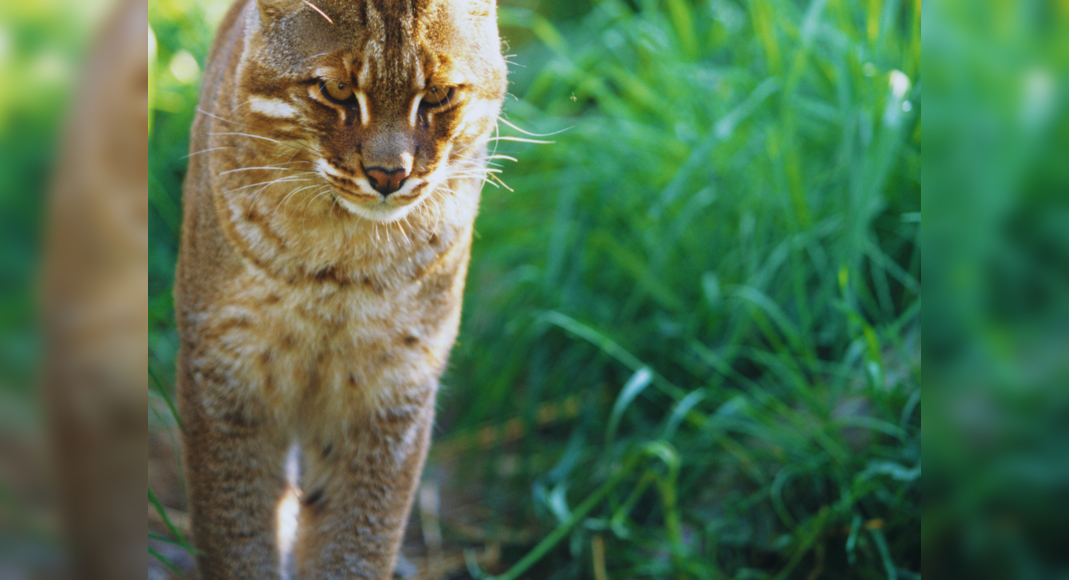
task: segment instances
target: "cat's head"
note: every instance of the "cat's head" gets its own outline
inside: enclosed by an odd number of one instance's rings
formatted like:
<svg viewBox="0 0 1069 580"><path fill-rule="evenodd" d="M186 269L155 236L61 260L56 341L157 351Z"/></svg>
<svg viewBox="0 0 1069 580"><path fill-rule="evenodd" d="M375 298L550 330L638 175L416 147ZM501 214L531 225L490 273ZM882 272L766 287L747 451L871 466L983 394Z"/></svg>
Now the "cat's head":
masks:
<svg viewBox="0 0 1069 580"><path fill-rule="evenodd" d="M339 204L355 214L374 221L398 220L450 177L481 176L482 164L477 160L495 123L506 88L506 70L497 29L494 0L254 0L256 7L247 11L245 44L237 74L236 114L247 126L290 148L288 153L311 163L321 179L329 183Z"/></svg>

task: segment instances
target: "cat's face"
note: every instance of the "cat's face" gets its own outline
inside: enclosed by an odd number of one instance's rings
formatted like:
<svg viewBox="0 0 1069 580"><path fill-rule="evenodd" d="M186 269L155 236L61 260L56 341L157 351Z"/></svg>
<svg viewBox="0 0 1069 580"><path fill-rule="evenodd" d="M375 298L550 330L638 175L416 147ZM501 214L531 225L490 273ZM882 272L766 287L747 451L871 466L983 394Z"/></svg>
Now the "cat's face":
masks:
<svg viewBox="0 0 1069 580"><path fill-rule="evenodd" d="M238 107L235 114L250 129L271 140L261 144L267 148L284 147L296 160L311 162L318 177L329 184L338 204L364 219L386 222L401 218L450 177L482 175L482 163L475 161L495 124L506 88L504 59L501 54L493 0L258 0L258 10L251 12L238 77Z"/></svg>

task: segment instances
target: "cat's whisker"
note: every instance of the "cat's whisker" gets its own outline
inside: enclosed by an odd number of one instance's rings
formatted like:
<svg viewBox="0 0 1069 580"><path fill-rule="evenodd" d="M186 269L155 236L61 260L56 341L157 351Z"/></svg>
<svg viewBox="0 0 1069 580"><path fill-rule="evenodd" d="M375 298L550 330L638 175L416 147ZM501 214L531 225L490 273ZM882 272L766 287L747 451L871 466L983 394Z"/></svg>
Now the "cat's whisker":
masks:
<svg viewBox="0 0 1069 580"><path fill-rule="evenodd" d="M329 54L330 53L324 52L322 53L316 54L301 60L294 64L289 70L291 73L300 65L309 60L322 56Z"/></svg>
<svg viewBox="0 0 1069 580"><path fill-rule="evenodd" d="M497 181L503 187L509 191L514 193L514 189L507 185L501 178L494 174L491 174L489 177L492 179Z"/></svg>
<svg viewBox="0 0 1069 580"><path fill-rule="evenodd" d="M233 124L240 128L252 130L252 129L248 124L230 119L223 118L208 112L198 107L197 111L208 116L224 122ZM243 105L251 103L259 97L254 97L243 103ZM242 116L242 120L254 111L251 110Z"/></svg>
<svg viewBox="0 0 1069 580"><path fill-rule="evenodd" d="M269 183L258 190L251 195L250 198L256 198L264 191L274 183ZM303 179L292 182L297 183L303 182L309 180Z"/></svg>
<svg viewBox="0 0 1069 580"><path fill-rule="evenodd" d="M487 176L493 172L486 170L479 170L477 171L456 173L450 175L450 179L477 179L489 182Z"/></svg>
<svg viewBox="0 0 1069 580"><path fill-rule="evenodd" d="M497 141L503 141L518 142L540 144L552 144L556 141L547 141L539 140L508 136L498 136L496 137L488 138L486 142Z"/></svg>
<svg viewBox="0 0 1069 580"><path fill-rule="evenodd" d="M408 219L410 214L406 214L406 215L402 217L402 222L403 220L407 226L411 229L412 228L412 224L410 223ZM421 207L424 204L420 204Z"/></svg>
<svg viewBox="0 0 1069 580"><path fill-rule="evenodd" d="M307 146L302 144L297 144L299 147L291 143L286 143L278 140L263 136L240 132L213 132L208 135L217 136L242 136L259 139L275 143L281 146L296 150L304 150L314 155L318 156L318 152Z"/></svg>
<svg viewBox="0 0 1069 580"><path fill-rule="evenodd" d="M217 136L243 136L251 138L255 138L264 140L278 144L283 146L287 145L281 141L280 141L266 137L240 132L213 132L208 135Z"/></svg>
<svg viewBox="0 0 1069 580"><path fill-rule="evenodd" d="M181 159L187 159L199 154L206 153L214 151L230 149L254 151L287 158L292 159L297 159L296 155L290 155L283 153L250 147L230 146L220 146L200 150L181 157ZM286 163L295 164L300 163L310 165L314 162L305 160L297 160Z"/></svg>
<svg viewBox="0 0 1069 580"><path fill-rule="evenodd" d="M246 101L235 106L231 109L231 114L233 114L239 109L249 104L258 98L254 96Z"/></svg>
<svg viewBox="0 0 1069 580"><path fill-rule="evenodd" d="M218 120L228 123L234 124L246 129L249 126L244 123L224 118L208 112L198 107L197 111L203 114ZM251 99L246 103L251 102L255 99Z"/></svg>
<svg viewBox="0 0 1069 580"><path fill-rule="evenodd" d="M500 127L499 122L500 116L494 118L494 137L500 137ZM499 144L499 141L494 141L493 149L490 154L492 155L496 155ZM489 142L487 140L484 144Z"/></svg>
<svg viewBox="0 0 1069 580"><path fill-rule="evenodd" d="M450 152L449 157L451 159L457 158L461 158L461 154L477 146L485 143L486 142L480 139L475 141L464 147L460 149Z"/></svg>
<svg viewBox="0 0 1069 580"><path fill-rule="evenodd" d="M504 118L498 115L497 120L526 135L534 137L547 137L563 133L573 128L574 127L569 127L553 132L544 134L540 134L529 132L504 119Z"/></svg>
<svg viewBox="0 0 1069 580"><path fill-rule="evenodd" d="M450 174L450 176L464 173L468 174L481 173L488 171L493 172L500 172L503 170L492 168L488 169L481 164L476 165L462 166L456 168L454 172Z"/></svg>
<svg viewBox="0 0 1069 580"><path fill-rule="evenodd" d="M234 189L226 190L228 193L237 191L261 185L268 186L276 183L280 183L290 181L307 181L307 179L299 179L299 176L287 176L278 179L264 182L260 182L239 187Z"/></svg>
<svg viewBox="0 0 1069 580"><path fill-rule="evenodd" d="M392 223L397 223L399 231L406 241L411 245L411 241L405 233L404 230L399 221L397 221Z"/></svg>
<svg viewBox="0 0 1069 580"><path fill-rule="evenodd" d="M229 170L218 173L217 175L224 175L238 172L258 170L294 171L296 171L295 169L291 168L275 166L260 166L258 167L246 167ZM295 175L318 174L314 171L303 171L293 174Z"/></svg>
<svg viewBox="0 0 1069 580"><path fill-rule="evenodd" d="M287 194L279 204L274 211L276 214L282 206L291 198L298 192L317 187L318 184L312 184L314 185L305 186L294 190Z"/></svg>
<svg viewBox="0 0 1069 580"><path fill-rule="evenodd" d="M464 159L474 162L469 166L456 168L461 172L466 171L489 171L495 173L499 173L504 170L496 169L488 169L482 166L482 164L474 164L478 163L478 159ZM487 161L487 166L493 166L500 167L499 164ZM509 159L515 160L510 157ZM454 176L457 173L453 173Z"/></svg>
<svg viewBox="0 0 1069 580"><path fill-rule="evenodd" d="M440 191L445 199L444 193L447 192L453 194L447 198L453 203L455 211L460 212L460 206L456 196L460 195L455 191L447 187L443 187Z"/></svg>
<svg viewBox="0 0 1069 580"><path fill-rule="evenodd" d="M311 203L325 195L330 195L332 190L331 186L328 185L317 191L306 201L305 206L306 209L310 208ZM302 229L306 228L308 216L311 212L309 211L304 211L304 216L302 220ZM299 207L298 212L302 211Z"/></svg>
<svg viewBox="0 0 1069 580"><path fill-rule="evenodd" d="M318 7L307 0L303 0L303 3L311 8L316 12L326 19L329 23L333 25L334 21Z"/></svg>
<svg viewBox="0 0 1069 580"><path fill-rule="evenodd" d="M322 188L322 189L315 191L311 197L305 202L305 208L308 208L312 202L326 192L326 188ZM304 214L301 225L301 229L305 229L307 225L307 219L310 212L305 211ZM302 211L300 207L298 207L298 212Z"/></svg>
<svg viewBox="0 0 1069 580"><path fill-rule="evenodd" d="M489 179L491 174L485 173L478 173L480 174L460 175L456 175L452 177L462 179L472 179L481 180L497 187L498 186Z"/></svg>

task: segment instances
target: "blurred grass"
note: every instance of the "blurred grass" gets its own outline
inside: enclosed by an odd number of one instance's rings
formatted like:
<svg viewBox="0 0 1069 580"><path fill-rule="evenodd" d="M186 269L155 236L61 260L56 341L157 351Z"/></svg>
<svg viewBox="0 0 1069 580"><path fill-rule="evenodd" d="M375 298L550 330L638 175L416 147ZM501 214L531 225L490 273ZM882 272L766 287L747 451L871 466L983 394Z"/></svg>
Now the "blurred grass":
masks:
<svg viewBox="0 0 1069 580"><path fill-rule="evenodd" d="M1069 4L1062 2L965 2L958 0L925 7L925 40L930 112L924 211L931 225L924 230L929 306L925 313L930 369L929 411L941 420L932 422L924 440L930 469L925 479L923 540L931 573L986 578L1065 578L1069 567L1063 539L1069 515L1069 389L1069 171Z"/></svg>
<svg viewBox="0 0 1069 580"><path fill-rule="evenodd" d="M519 419L519 439L482 446L456 445L472 483L482 485L491 528L535 530L541 542L506 546L505 560L520 564L508 577L559 578L920 578L920 2L823 0L600 0L590 4L535 1L502 5L499 22L514 55L505 120L553 144L501 143L497 151L518 158L502 175L511 190L486 186L467 288L464 321L440 397L439 444L461 443L485 426ZM185 53L202 65L221 4L162 0L149 6L158 59L153 82L155 115L150 139L152 366L158 397L170 394L176 345L170 296L183 171L198 77ZM554 423L541 421L540 409L576 401L577 411ZM503 123L502 135L526 136Z"/></svg>
<svg viewBox="0 0 1069 580"><path fill-rule="evenodd" d="M35 325L35 312L38 307L34 285L27 282L36 276L40 257L40 239L52 164L52 153L57 143L78 61L106 4L100 1L88 1L71 8L58 0L30 3L4 3L0 8L0 348L0 408L12 411L3 413L0 423L21 422L21 406L30 404L40 355L40 337Z"/></svg>
<svg viewBox="0 0 1069 580"><path fill-rule="evenodd" d="M109 0L88 0L74 4L63 0L0 3L0 577L54 577L59 573L67 554L60 528L55 486L50 479L56 472L44 420L48 415L38 388L42 373L42 333L38 323L41 313L40 276L44 237L57 150L70 143L63 141L82 63L98 27L111 7Z"/></svg>

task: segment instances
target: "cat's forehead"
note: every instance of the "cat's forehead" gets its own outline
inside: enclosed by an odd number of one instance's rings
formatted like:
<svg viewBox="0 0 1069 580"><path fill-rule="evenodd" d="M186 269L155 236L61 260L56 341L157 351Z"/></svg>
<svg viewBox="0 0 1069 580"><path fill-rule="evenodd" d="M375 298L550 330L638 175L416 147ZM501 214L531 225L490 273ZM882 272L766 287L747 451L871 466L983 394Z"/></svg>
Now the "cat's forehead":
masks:
<svg viewBox="0 0 1069 580"><path fill-rule="evenodd" d="M404 70L428 66L448 75L451 59L438 57L457 52L458 43L468 44L482 27L471 25L476 15L461 7L470 0L453 1L443 0L291 0L286 11L267 21L263 31L272 60L297 74L316 68L318 57L337 54L353 55L354 64L369 74L384 73L386 68L395 69L399 63L409 64Z"/></svg>

